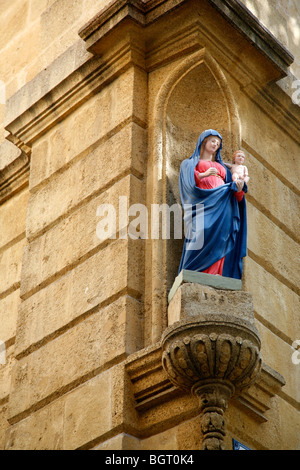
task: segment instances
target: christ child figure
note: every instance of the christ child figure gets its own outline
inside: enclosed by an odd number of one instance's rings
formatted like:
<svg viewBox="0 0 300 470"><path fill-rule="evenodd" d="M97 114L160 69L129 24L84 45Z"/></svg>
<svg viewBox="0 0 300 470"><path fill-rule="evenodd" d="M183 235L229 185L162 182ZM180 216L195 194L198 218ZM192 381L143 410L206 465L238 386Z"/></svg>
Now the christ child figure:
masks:
<svg viewBox="0 0 300 470"><path fill-rule="evenodd" d="M232 178L235 182L239 180L243 181L247 184L248 183L250 179L248 175L248 170L246 166L244 164L245 159L245 155L243 151L242 150L238 150L233 153L232 158L232 164L226 163L224 164L231 170L232 176Z"/></svg>

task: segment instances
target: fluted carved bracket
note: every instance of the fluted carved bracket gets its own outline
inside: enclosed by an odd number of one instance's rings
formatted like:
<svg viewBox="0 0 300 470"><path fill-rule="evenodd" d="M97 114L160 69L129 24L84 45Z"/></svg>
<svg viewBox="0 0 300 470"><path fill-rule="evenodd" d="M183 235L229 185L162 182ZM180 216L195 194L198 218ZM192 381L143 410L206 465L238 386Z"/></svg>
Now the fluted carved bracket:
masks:
<svg viewBox="0 0 300 470"><path fill-rule="evenodd" d="M179 287L179 292L174 295L170 305L171 314L168 319L178 319L166 329L162 338L162 365L172 383L178 388L189 391L199 399L199 410L201 414L201 428L203 436L203 450L224 450L225 424L225 412L230 398L237 397L258 379L262 364L259 333L254 324L252 301L248 293L218 290L211 287L186 283ZM174 309L177 313L174 318Z"/></svg>
<svg viewBox="0 0 300 470"><path fill-rule="evenodd" d="M237 390L241 390L251 385L255 380L261 364L261 359L259 350L260 344L258 336L253 333L253 340L249 339L245 325L242 325L238 336L224 332L218 332L232 329L235 334L238 329L238 325L231 325L232 318L202 318L198 323L181 323L166 332L163 338L163 365L173 383L179 387L190 390L199 380L216 379L228 380Z"/></svg>

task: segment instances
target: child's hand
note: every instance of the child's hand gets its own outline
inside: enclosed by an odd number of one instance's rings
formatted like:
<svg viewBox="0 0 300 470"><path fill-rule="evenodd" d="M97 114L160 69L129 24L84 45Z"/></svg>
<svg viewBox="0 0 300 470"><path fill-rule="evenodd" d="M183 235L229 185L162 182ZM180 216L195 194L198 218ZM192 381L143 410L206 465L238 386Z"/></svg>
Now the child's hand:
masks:
<svg viewBox="0 0 300 470"><path fill-rule="evenodd" d="M237 188L238 192L242 191L242 189L244 185L244 181L239 179L235 181L236 183Z"/></svg>

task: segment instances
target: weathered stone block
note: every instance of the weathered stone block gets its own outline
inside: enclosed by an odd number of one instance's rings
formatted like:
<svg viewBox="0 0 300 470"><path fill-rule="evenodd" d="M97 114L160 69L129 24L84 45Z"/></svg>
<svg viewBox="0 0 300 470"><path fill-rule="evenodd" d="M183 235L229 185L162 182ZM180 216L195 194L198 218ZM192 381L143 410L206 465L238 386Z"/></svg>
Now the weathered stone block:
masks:
<svg viewBox="0 0 300 470"><path fill-rule="evenodd" d="M20 156L21 152L17 147L7 140L4 140L0 145L1 158L0 159L0 170L2 170L7 166L11 164Z"/></svg>
<svg viewBox="0 0 300 470"><path fill-rule="evenodd" d="M102 308L49 342L46 341L44 345L27 356L19 360L15 366L13 373L13 380L10 401L10 416L14 417L34 406L39 406L53 400L53 397L61 395L69 388L73 388L74 384L84 381L86 377L93 376L107 364L119 361L140 346L142 334L139 312L139 302L129 297L122 297L106 307Z"/></svg>
<svg viewBox="0 0 300 470"><path fill-rule="evenodd" d="M263 266L267 266L269 271L274 271L275 276L281 275L290 283L295 285L295 280L300 278L299 266L300 252L299 245L292 239L281 229L263 214L249 203L247 204L248 217L248 249L252 251L262 262ZM274 256L275 253L280 253L284 256Z"/></svg>
<svg viewBox="0 0 300 470"><path fill-rule="evenodd" d="M95 377L85 382L78 387L41 409L34 412L30 416L11 426L7 433L5 450L72 450L83 447L98 439L103 439L103 435L111 434L115 427L120 429L120 422L116 416L121 417L121 423L124 419L124 391L124 368L122 364L101 373ZM6 410L5 408L3 420L5 425Z"/></svg>
<svg viewBox="0 0 300 470"><path fill-rule="evenodd" d="M245 261L244 277L243 281L245 290L252 293L253 299L254 310L259 319L262 318L262 321L274 326L281 336L292 339L300 338L300 316L294 313L300 311L299 296L292 290L271 274L249 257L247 257ZM266 296L266 286L268 286L268 293Z"/></svg>
<svg viewBox="0 0 300 470"><path fill-rule="evenodd" d="M122 128L119 132L103 142L94 150L86 156L75 162L63 172L55 174L46 185L31 194L28 207L27 226L27 235L29 239L38 234L55 221L72 210L84 200L112 185L129 172L139 175L144 175L145 130L133 123Z"/></svg>
<svg viewBox="0 0 300 470"><path fill-rule="evenodd" d="M50 43L63 34L66 30L71 29L71 27L82 14L83 6L82 0L73 0L71 10L68 0L60 0L55 2L46 10L42 13L41 18L40 48L45 49L49 46Z"/></svg>
<svg viewBox="0 0 300 470"><path fill-rule="evenodd" d="M20 30L18 28L18 40L16 44L15 38L8 42L5 48L1 48L1 70L3 71L1 74L1 79L8 83L6 90L6 98L8 98L19 89L20 84L15 79L17 75L19 78L24 70L32 60L32 56L37 53L38 47L38 41L40 29L39 28L39 24L36 22L31 25L30 29L25 28ZM10 21L14 22L15 26L11 29L8 23L4 27L5 31L14 31L17 26L18 20L25 21L27 17L18 18L19 12L22 11L22 5L20 11L16 5L15 11L12 11L12 15ZM26 0L23 3L26 9L30 6Z"/></svg>
<svg viewBox="0 0 300 470"><path fill-rule="evenodd" d="M3 450L5 446L5 434L7 427L8 429L9 424L7 421L7 403L6 403L0 407L0 449Z"/></svg>
<svg viewBox="0 0 300 470"><path fill-rule="evenodd" d="M100 439L102 442L106 435L108 437L115 433L124 431L133 423L136 416L133 409L132 398L125 387L126 381L124 370L124 364L121 363L100 374L96 377L79 387L72 392L66 397L65 416L64 439L64 448L68 449L85 448Z"/></svg>
<svg viewBox="0 0 300 470"><path fill-rule="evenodd" d="M114 450L118 451L123 450L141 450L141 441L137 438L125 433L122 433L109 439L93 448L93 450L110 450L108 451Z"/></svg>
<svg viewBox="0 0 300 470"><path fill-rule="evenodd" d="M15 337L16 333L16 327L18 312L18 307L21 300L20 297L20 293L19 288L0 300L0 341L6 341L10 340Z"/></svg>
<svg viewBox="0 0 300 470"><path fill-rule="evenodd" d="M44 285L55 279L63 274L82 259L99 247L108 240L110 233L104 234L107 238L99 238L97 231L97 225L101 219L97 214L97 210L98 206L108 203L114 208L117 218L119 211L119 196L126 196L129 205L133 202L142 202L143 186L142 182L133 176L129 175L119 181L112 187L102 194L85 205L28 245L24 254L21 289L21 296L24 298L35 292L40 285ZM117 233L119 225L119 219L117 219ZM115 238L119 238L116 233Z"/></svg>
<svg viewBox="0 0 300 470"><path fill-rule="evenodd" d="M7 201L1 206L0 219L0 225L1 229L0 234L0 247L4 246L9 243L16 239L24 234L25 230L25 222L27 205L29 194L27 189L17 194L14 198Z"/></svg>
<svg viewBox="0 0 300 470"><path fill-rule="evenodd" d="M6 434L5 450L63 450L63 437L64 415L64 404L65 400L57 400L44 408L33 413L27 418L14 425L9 427Z"/></svg>
<svg viewBox="0 0 300 470"><path fill-rule="evenodd" d="M142 450L150 451L153 449L165 451L169 449L199 450L199 443L201 439L199 417L195 419L190 419L165 431L159 433L142 440L140 444Z"/></svg>
<svg viewBox="0 0 300 470"><path fill-rule="evenodd" d="M6 345L5 354L5 364L0 363L0 403L5 403L7 400L10 393L10 388L12 369L15 362L14 351L14 345L10 346ZM1 359L3 359L3 350L1 350Z"/></svg>
<svg viewBox="0 0 300 470"><path fill-rule="evenodd" d="M252 296L248 293L241 291L224 290L204 285L193 283L183 283L177 290L169 304L168 311L168 326L178 321L185 320L196 320L202 314L215 314L219 315L226 314L235 315L240 318L247 320L254 324Z"/></svg>
<svg viewBox="0 0 300 470"><path fill-rule="evenodd" d="M291 402L282 399L277 401L278 405L278 413L281 418L280 427L276 425L274 421L273 427L276 434L277 439L270 433L266 438L272 439L272 443L269 447L274 449L283 450L289 449L294 450L300 449L300 424L299 417L298 413L295 413L295 408Z"/></svg>
<svg viewBox="0 0 300 470"><path fill-rule="evenodd" d="M243 139L260 155L262 155L267 164L271 166L275 172L280 172L281 177L290 182L296 189L298 185L299 175L296 163L299 153L298 144L295 139L291 139L289 135L279 126L272 126L264 111L257 106L252 101L248 100L240 104L239 108L241 121L248 122L243 131ZM285 158L286 154L286 149L288 149L289 158ZM282 165L283 157L285 163ZM264 138L268 135L268 139Z"/></svg>
<svg viewBox="0 0 300 470"><path fill-rule="evenodd" d="M12 8L7 12L5 16L2 13L1 18L1 29L3 33L0 40L0 49L4 49L8 42L10 42L18 32L24 28L27 20L27 16L29 5L27 0L22 0L18 3L18 7Z"/></svg>
<svg viewBox="0 0 300 470"><path fill-rule="evenodd" d="M6 274L0 278L0 294L6 291L18 288L20 283L21 271L21 266L24 247L26 246L27 242L25 238L18 242L8 248L0 254L0 272Z"/></svg>
<svg viewBox="0 0 300 470"><path fill-rule="evenodd" d="M30 4L29 17L29 21L33 21L37 19L39 19L40 16L46 8L52 6L50 5L56 1L57 0L31 0Z"/></svg>
<svg viewBox="0 0 300 470"><path fill-rule="evenodd" d="M23 302L20 306L18 326L18 334L16 340L16 355L20 354L32 345L40 343L44 339L55 335L59 330L64 329L76 319L100 305L107 303L123 292L127 292L136 297L142 296L144 282L143 267L141 261L143 257L143 240L117 240L56 281Z"/></svg>
<svg viewBox="0 0 300 470"><path fill-rule="evenodd" d="M114 423L116 411L120 405L122 411L124 404L122 397L124 369L121 364L103 372L61 397L52 402L41 409L36 411L26 418L11 426L7 432L5 450L73 450L89 444L89 442L95 440L112 431L120 423ZM6 428L6 409L3 409L3 427Z"/></svg>
<svg viewBox="0 0 300 470"><path fill-rule="evenodd" d="M113 413L112 404L112 394L113 396L111 372L107 371L83 385L75 391L66 399L65 412L65 424L64 435L65 449L75 449L88 442L110 431L112 426L112 417Z"/></svg>
<svg viewBox="0 0 300 470"><path fill-rule="evenodd" d="M262 347L262 352L265 362L281 374L284 378L288 378L283 390L292 402L295 403L300 401L300 391L299 387L300 373L300 369L299 364L295 364L292 359L292 355L294 351L290 344L289 344L279 336L261 323L257 321L257 326L261 335Z"/></svg>
<svg viewBox="0 0 300 470"><path fill-rule="evenodd" d="M30 180L30 188L32 188L66 165L74 158L86 150L90 152L100 139L108 139L111 133L117 132L117 126L122 126L134 116L144 122L146 117L146 100L141 103L132 99L133 94L138 85L142 88L146 86L146 77L132 68L125 72L97 94L91 98L56 126L47 132L39 142L33 145Z"/></svg>
<svg viewBox="0 0 300 470"><path fill-rule="evenodd" d="M298 210L298 196L292 189L285 185L281 178L274 173L278 170L270 171L270 165L255 158L251 153L246 151L247 158L245 163L248 167L250 178L246 198L252 201L252 197L255 199L254 204L264 213L280 223L283 230L288 230L294 237L298 236L300 229L299 217L294 217ZM262 185L262 180L267 183ZM260 175L259 179L256 175ZM288 206L289 210L285 210ZM266 184L268 189L266 190Z"/></svg>

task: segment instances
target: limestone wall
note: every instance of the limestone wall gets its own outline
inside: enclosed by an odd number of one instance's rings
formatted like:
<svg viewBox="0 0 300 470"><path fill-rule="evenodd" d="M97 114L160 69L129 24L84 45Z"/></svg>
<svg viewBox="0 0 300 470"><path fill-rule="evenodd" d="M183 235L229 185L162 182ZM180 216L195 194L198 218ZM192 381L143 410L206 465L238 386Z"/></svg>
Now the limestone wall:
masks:
<svg viewBox="0 0 300 470"><path fill-rule="evenodd" d="M5 0L1 1L0 78L4 84L0 112L0 338L5 344L5 363L0 365L0 449L195 449L199 447L199 425L195 403L186 395L165 394L166 382L159 361L158 346L162 332L167 325L167 293L175 277L183 240L134 239L121 235L131 219L119 220L119 196L126 197L127 204L145 204L150 213L151 203L178 202L177 178L180 161L192 154L198 134L206 127L218 127L224 138L224 156L228 158L237 145L245 150L251 180L247 197L248 217L248 251L242 288L252 294L257 325L262 338L262 352L265 363L284 377L287 384L265 398L259 397L266 381L252 393L252 402L266 403L262 418L241 403L230 403L228 445L232 436L257 449L299 449L299 394L300 366L292 362L293 342L300 339L299 288L299 107L291 101L292 86L271 61L245 39L206 1L185 3L163 17L165 2L156 19L143 29L127 23L107 34L105 21L98 27L103 35L89 50L78 32L96 14L111 3L107 0L72 0L72 9L69 0ZM299 81L299 13L296 1L276 1L250 0L244 2L296 57L288 72ZM99 238L97 208L108 203L116 207L116 238ZM152 403L153 391L163 392Z"/></svg>

